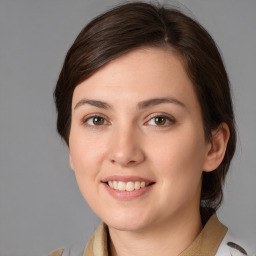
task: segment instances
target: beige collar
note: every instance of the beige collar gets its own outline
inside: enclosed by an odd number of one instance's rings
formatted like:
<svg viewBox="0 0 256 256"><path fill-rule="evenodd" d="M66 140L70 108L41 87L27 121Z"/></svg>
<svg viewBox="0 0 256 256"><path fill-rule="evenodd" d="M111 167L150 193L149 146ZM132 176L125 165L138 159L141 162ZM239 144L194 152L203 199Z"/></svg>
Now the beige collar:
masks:
<svg viewBox="0 0 256 256"><path fill-rule="evenodd" d="M179 256L211 256L215 255L220 244L227 231L227 227L225 227L221 222L220 223L215 213L211 217L206 224L203 229L190 246L182 252ZM88 242L83 254L83 256L108 256L108 233L107 226L103 223L101 223L91 238Z"/></svg>
<svg viewBox="0 0 256 256"><path fill-rule="evenodd" d="M228 230L227 227L222 224L218 219L216 215L217 214L213 214L206 224L202 230L190 246L182 252L179 256L211 256L215 255L217 251L220 244Z"/></svg>

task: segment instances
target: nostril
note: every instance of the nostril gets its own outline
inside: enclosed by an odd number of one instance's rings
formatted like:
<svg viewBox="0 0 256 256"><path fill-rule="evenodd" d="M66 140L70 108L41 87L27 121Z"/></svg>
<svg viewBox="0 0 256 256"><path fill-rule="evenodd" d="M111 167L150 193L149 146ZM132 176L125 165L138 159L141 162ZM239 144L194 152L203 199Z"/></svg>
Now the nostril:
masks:
<svg viewBox="0 0 256 256"><path fill-rule="evenodd" d="M135 160L128 161L127 163L124 161L119 161L121 160L118 161L113 159L109 160L112 162L110 163L120 163L125 166L131 166L137 163L136 162Z"/></svg>

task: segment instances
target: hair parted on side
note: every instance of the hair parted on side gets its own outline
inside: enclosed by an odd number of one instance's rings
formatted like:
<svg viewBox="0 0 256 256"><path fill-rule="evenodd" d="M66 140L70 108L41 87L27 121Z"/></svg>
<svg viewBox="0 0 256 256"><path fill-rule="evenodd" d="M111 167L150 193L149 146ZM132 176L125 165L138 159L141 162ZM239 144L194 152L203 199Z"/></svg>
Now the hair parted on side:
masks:
<svg viewBox="0 0 256 256"><path fill-rule="evenodd" d="M120 5L108 11L92 20L80 33L67 53L54 93L55 102L57 111L57 130L68 146L71 121L71 109L73 92L77 85L88 78L103 66L111 61L128 52L140 47L169 47L178 53L182 58L187 73L193 84L201 109L206 140L211 140L211 131L218 128L221 123L225 122L230 130L230 137L224 159L218 168L211 172L203 172L201 198L201 206L217 209L222 202L223 192L222 188L230 163L235 151L236 143L236 133L232 102L228 77L220 54L214 41L207 31L196 21L174 8L168 8L143 2L136 1Z"/></svg>

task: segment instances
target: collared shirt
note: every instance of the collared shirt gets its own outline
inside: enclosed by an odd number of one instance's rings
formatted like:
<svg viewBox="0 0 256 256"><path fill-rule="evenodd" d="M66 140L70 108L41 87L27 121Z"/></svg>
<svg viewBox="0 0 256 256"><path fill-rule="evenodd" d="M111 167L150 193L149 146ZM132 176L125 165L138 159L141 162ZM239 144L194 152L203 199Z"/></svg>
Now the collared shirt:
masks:
<svg viewBox="0 0 256 256"><path fill-rule="evenodd" d="M205 225L202 230L189 247L182 252L179 256L229 256L231 255L236 256L240 256L249 255L245 249L241 245L228 231L227 227L222 224L217 218L216 214L213 214ZM47 256L109 256L108 251L108 229L105 223L101 223L96 230L93 235L88 242L85 248L83 247L77 247L62 249L57 250Z"/></svg>

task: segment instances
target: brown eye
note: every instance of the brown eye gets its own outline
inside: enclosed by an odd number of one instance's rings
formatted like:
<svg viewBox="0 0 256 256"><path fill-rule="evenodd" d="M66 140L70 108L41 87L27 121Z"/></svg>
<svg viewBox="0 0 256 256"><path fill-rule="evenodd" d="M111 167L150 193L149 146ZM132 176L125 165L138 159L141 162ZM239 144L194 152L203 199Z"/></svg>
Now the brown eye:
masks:
<svg viewBox="0 0 256 256"><path fill-rule="evenodd" d="M93 117L93 121L92 119L94 125L103 125L104 123L104 119L101 117Z"/></svg>
<svg viewBox="0 0 256 256"><path fill-rule="evenodd" d="M106 119L100 116L92 116L88 118L82 123L84 123L90 126L101 126L106 124L108 122L105 120Z"/></svg>
<svg viewBox="0 0 256 256"><path fill-rule="evenodd" d="M159 117L155 117L154 120L157 125L165 125L167 120L167 118L163 116L157 116Z"/></svg>
<svg viewBox="0 0 256 256"><path fill-rule="evenodd" d="M174 118L163 114L155 114L147 123L147 125L154 126L160 126L158 127L162 126L165 127L175 123L176 122Z"/></svg>

